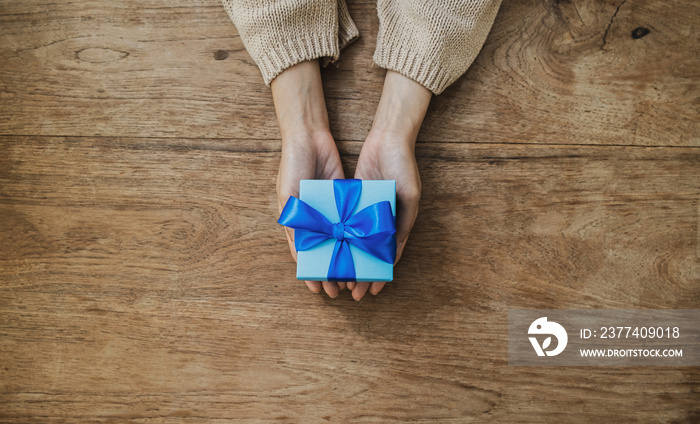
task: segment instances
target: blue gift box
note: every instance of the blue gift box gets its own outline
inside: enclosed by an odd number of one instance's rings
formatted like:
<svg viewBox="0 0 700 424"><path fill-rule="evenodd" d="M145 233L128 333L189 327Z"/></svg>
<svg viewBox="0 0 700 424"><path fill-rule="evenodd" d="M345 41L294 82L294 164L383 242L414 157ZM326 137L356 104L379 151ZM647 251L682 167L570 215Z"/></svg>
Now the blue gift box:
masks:
<svg viewBox="0 0 700 424"><path fill-rule="evenodd" d="M301 280L324 281L349 281L368 282L391 281L393 277L393 265L396 251L395 228L395 202L396 192L394 180L301 180L299 198L290 197L278 222L295 230L295 245L297 249L297 278Z"/></svg>

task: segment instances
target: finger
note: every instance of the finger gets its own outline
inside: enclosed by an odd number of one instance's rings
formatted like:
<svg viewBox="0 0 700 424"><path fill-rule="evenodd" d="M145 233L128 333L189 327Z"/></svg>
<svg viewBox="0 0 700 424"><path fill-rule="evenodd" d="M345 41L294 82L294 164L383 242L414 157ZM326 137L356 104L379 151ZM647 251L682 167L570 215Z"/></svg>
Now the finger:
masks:
<svg viewBox="0 0 700 424"><path fill-rule="evenodd" d="M347 282L347 288L352 291L355 287L356 283L354 282Z"/></svg>
<svg viewBox="0 0 700 424"><path fill-rule="evenodd" d="M344 179L344 172L342 168L342 165L337 165L339 166L334 167L328 171L324 177L326 179Z"/></svg>
<svg viewBox="0 0 700 424"><path fill-rule="evenodd" d="M366 293L371 283L367 282L358 282L352 292L352 297L353 295L354 300L359 301Z"/></svg>
<svg viewBox="0 0 700 424"><path fill-rule="evenodd" d="M330 282L324 281L323 283L322 281L323 287L328 296L332 298L336 298L338 295L338 287L336 283L334 282Z"/></svg>
<svg viewBox="0 0 700 424"><path fill-rule="evenodd" d="M293 239L293 233L291 229L285 227L285 232L292 256L296 262L297 258L296 251ZM317 294L321 291L322 287L321 282L317 281L305 281L306 286L315 294Z"/></svg>
<svg viewBox="0 0 700 424"><path fill-rule="evenodd" d="M412 229L418 214L418 203L411 200L399 201L399 206L397 209L396 225L397 229L396 237L398 242L405 242Z"/></svg>
<svg viewBox="0 0 700 424"><path fill-rule="evenodd" d="M299 196L298 192L298 188L296 191L289 194L281 194L278 188L278 198L277 196L278 204L278 213L281 214L283 210L289 199L293 196L297 197Z"/></svg>
<svg viewBox="0 0 700 424"><path fill-rule="evenodd" d="M407 243L408 237L401 242L397 242L397 253L394 265L396 265L400 259L402 255L404 249Z"/></svg>
<svg viewBox="0 0 700 424"><path fill-rule="evenodd" d="M343 168L339 153L336 146L329 154L325 159L321 159L320 161L323 167L323 168L319 173L318 169L316 173L316 178L323 179L345 179Z"/></svg>
<svg viewBox="0 0 700 424"><path fill-rule="evenodd" d="M416 191L412 191L408 193L402 193L397 199L398 204L397 211L396 224L397 230L396 234L397 244L397 255L395 263L399 260L407 241L409 235L412 229L418 214L418 209L420 197L420 188Z"/></svg>
<svg viewBox="0 0 700 424"><path fill-rule="evenodd" d="M305 283L310 290L315 294L317 294L321 291L322 285L321 287L321 282L317 281L305 281Z"/></svg>
<svg viewBox="0 0 700 424"><path fill-rule="evenodd" d="M291 254L294 260L297 261L297 254L294 242L292 229L285 227L284 226L286 236L289 246Z"/></svg>
<svg viewBox="0 0 700 424"><path fill-rule="evenodd" d="M345 290L346 288L346 282L337 282L339 290Z"/></svg>
<svg viewBox="0 0 700 424"><path fill-rule="evenodd" d="M372 295L377 295L382 289L385 286L386 282L372 282L370 286L369 291Z"/></svg>

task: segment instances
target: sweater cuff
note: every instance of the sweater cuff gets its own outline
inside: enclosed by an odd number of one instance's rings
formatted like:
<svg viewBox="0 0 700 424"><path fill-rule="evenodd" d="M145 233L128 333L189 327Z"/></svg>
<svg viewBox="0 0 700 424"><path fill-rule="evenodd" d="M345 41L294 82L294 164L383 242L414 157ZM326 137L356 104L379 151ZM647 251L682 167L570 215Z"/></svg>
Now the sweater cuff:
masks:
<svg viewBox="0 0 700 424"><path fill-rule="evenodd" d="M359 31L351 17L345 1L343 0L338 0L338 35L339 49L341 50L359 38Z"/></svg>
<svg viewBox="0 0 700 424"><path fill-rule="evenodd" d="M339 50L342 50L359 38L359 32L354 22L351 17L346 4L344 0L338 0L338 32L337 36L338 40L338 46ZM321 65L325 67L332 63L336 62L339 56L333 57L324 57L321 61Z"/></svg>
<svg viewBox="0 0 700 424"><path fill-rule="evenodd" d="M338 19L338 0L319 0L315 1L295 0L222 0L224 7L237 28L244 45L255 63L259 68L266 85L269 86L272 80L284 70L301 62L309 60L328 58L335 61L339 56Z"/></svg>
<svg viewBox="0 0 700 424"><path fill-rule="evenodd" d="M478 54L492 26L500 4L500 0L473 0L465 2L422 0L378 0L379 29L376 48L373 59L378 66L395 71L419 83L435 94L440 94L466 71Z"/></svg>
<svg viewBox="0 0 700 424"><path fill-rule="evenodd" d="M373 58L374 63L383 68L397 72L419 83L435 94L438 95L454 81L460 76L451 75L444 69L440 65L436 59L431 57L427 57L412 50L403 43L398 43L393 39L382 42L378 40L376 49Z"/></svg>
<svg viewBox="0 0 700 424"><path fill-rule="evenodd" d="M265 84L269 87L273 79L286 69L302 62L321 58L322 63L326 60L335 61L339 56L338 38L334 32L328 33L300 34L292 38L280 40L278 44L271 45L268 49L260 53L258 57L254 59L260 70L264 80Z"/></svg>

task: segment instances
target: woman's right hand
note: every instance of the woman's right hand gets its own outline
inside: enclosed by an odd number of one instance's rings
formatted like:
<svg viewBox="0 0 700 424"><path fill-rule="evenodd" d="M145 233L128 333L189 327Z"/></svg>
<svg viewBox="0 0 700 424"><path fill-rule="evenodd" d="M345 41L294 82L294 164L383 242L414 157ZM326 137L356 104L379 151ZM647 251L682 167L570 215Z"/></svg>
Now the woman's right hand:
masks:
<svg viewBox="0 0 700 424"><path fill-rule="evenodd" d="M299 197L299 184L302 179L343 179L344 175L339 155L334 141L329 131L325 133L305 134L297 134L293 137L283 140L282 149L282 155L277 180L278 209L280 213L290 196ZM331 298L337 297L339 289L345 289L345 283L310 281L305 281L308 288L315 293L320 292L322 286ZM294 242L294 230L284 226L292 257L296 260L297 258Z"/></svg>
<svg viewBox="0 0 700 424"><path fill-rule="evenodd" d="M280 213L290 196L298 197L300 179L343 179L344 175L340 158L335 142L330 132L318 60L302 62L285 70L272 81L271 87L282 140L282 155L277 180L278 207ZM304 281L311 291L318 294L322 287L331 298L337 297L339 289L345 289L346 283ZM286 234L292 256L296 262L297 257L294 242L294 233L292 229L285 227Z"/></svg>

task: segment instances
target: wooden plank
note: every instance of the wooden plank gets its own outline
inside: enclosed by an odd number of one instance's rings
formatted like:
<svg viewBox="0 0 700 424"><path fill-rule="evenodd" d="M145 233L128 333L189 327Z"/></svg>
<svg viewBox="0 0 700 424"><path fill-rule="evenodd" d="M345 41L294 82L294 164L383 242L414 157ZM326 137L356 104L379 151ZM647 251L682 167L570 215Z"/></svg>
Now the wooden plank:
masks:
<svg viewBox="0 0 700 424"><path fill-rule="evenodd" d="M15 2L0 0L0 134L35 135L108 136L270 139L279 138L270 94L219 1L171 1L166 8L158 1ZM429 141L525 143L700 146L700 115L697 102L700 71L700 6L697 2L652 0L640 2L612 1L539 2L505 0L486 46L469 72L433 102L419 139ZM374 1L350 1L350 9L360 29L361 38L341 55L340 62L323 72L333 132L341 140L363 140L370 127L385 71L371 64L378 26ZM651 32L635 40L631 34L639 26ZM217 50L228 51L226 60L215 60Z"/></svg>
<svg viewBox="0 0 700 424"><path fill-rule="evenodd" d="M312 294L293 278L295 269L276 219L274 179L279 152L276 142L232 139L212 140L64 137L0 137L0 419L4 422L311 422L539 422L546 421L691 422L698 419L698 368L519 368L507 366L507 310L513 308L698 308L700 296L700 239L698 231L700 186L700 149L593 146L474 145L457 143L419 143L417 151L424 189L419 218L393 282L378 296L354 303L346 292L334 300ZM361 144L342 141L341 150L350 173Z"/></svg>
<svg viewBox="0 0 700 424"><path fill-rule="evenodd" d="M461 79L432 105L433 116L438 115L440 120L429 120L423 129L423 140L486 141L537 143L700 146L700 110L696 102L700 72L700 53L696 47L700 41L700 4L680 1L577 1L505 2L487 44L467 76ZM631 32L641 26L651 32L642 38L634 39Z"/></svg>

